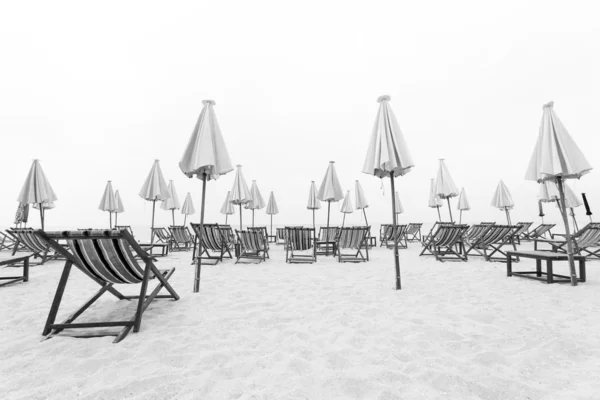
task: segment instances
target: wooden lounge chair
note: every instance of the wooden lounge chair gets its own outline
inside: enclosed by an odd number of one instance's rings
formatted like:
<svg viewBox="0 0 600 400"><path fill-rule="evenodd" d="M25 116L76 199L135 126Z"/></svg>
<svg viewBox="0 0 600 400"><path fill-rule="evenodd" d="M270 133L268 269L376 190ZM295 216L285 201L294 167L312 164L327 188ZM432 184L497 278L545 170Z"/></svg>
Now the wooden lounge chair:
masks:
<svg viewBox="0 0 600 400"><path fill-rule="evenodd" d="M195 241L188 229L184 226L169 226L169 231L171 235L172 239L172 244L173 248L182 251L186 251L191 250L193 245Z"/></svg>
<svg viewBox="0 0 600 400"><path fill-rule="evenodd" d="M436 221L430 230L427 235L423 236L422 241L423 244L427 242L431 239L432 234L437 231L440 226L451 226L456 224L453 222L440 222Z"/></svg>
<svg viewBox="0 0 600 400"><path fill-rule="evenodd" d="M532 241L536 239L548 239L553 237L551 230L556 224L541 224L534 229L528 232L523 234L520 240L527 241Z"/></svg>
<svg viewBox="0 0 600 400"><path fill-rule="evenodd" d="M14 237L1 231L0 232L0 251L5 250L14 251L15 241ZM22 246L18 246L22 249L25 248Z"/></svg>
<svg viewBox="0 0 600 400"><path fill-rule="evenodd" d="M423 244L423 249L420 255L434 255L437 260L442 262L447 261L467 261L467 256L464 251L463 237L468 229L468 225L440 224L438 227Z"/></svg>
<svg viewBox="0 0 600 400"><path fill-rule="evenodd" d="M339 233L339 227L329 227L329 228L325 227L320 227L318 240L317 238L316 243L316 247L317 255L335 255L335 245L336 239Z"/></svg>
<svg viewBox="0 0 600 400"><path fill-rule="evenodd" d="M386 242L392 234L392 228L393 224L381 224L380 227L379 237L380 243L380 247L386 246Z"/></svg>
<svg viewBox="0 0 600 400"><path fill-rule="evenodd" d="M14 243L12 255L14 256L19 246L21 245L25 246L27 250L31 252L34 259L38 258L41 260L35 265L43 265L46 261L59 259L62 257L60 253L55 252L45 240L35 231L31 228L12 228L7 231L14 237Z"/></svg>
<svg viewBox="0 0 600 400"><path fill-rule="evenodd" d="M242 259L255 260L262 261L266 261L267 245L263 233L258 230L241 230L243 231L235 230L240 248L239 253L236 258L236 265Z"/></svg>
<svg viewBox="0 0 600 400"><path fill-rule="evenodd" d="M269 237L266 225L261 227L248 227L246 230L259 232L263 236L266 249L265 254L266 258L270 258L269 255L270 246L269 245Z"/></svg>
<svg viewBox="0 0 600 400"><path fill-rule="evenodd" d="M169 245L164 243L157 242L157 243L151 242L153 243L143 242L138 242L139 246L144 250L150 253L152 256L159 257L167 256L169 252ZM116 225L113 229L117 231L126 230L131 236L135 236L132 229L130 225ZM160 254L157 254L152 251L155 249L160 249Z"/></svg>
<svg viewBox="0 0 600 400"><path fill-rule="evenodd" d="M48 232L36 231L56 252L61 254L66 260L65 264L43 332L44 336L52 337L66 329L122 327L119 333L91 332L75 335L81 337L116 336L113 343L117 343L127 336L130 331L139 332L143 313L155 298L168 298L176 300L180 298L168 282L175 269L161 271L157 269L154 263L156 259L142 249L130 233L125 230ZM101 289L77 310L61 323L55 323L55 321L72 267L73 265L102 287ZM120 300L138 300L135 315L128 320L74 323L74 321L106 292L109 292ZM141 283L140 294L135 296L125 296L112 286L116 284L136 284ZM154 290L148 294L148 283L151 278L156 278L158 284ZM67 249L58 243L59 238L67 241ZM170 293L165 295L158 294L163 287ZM139 265L134 253L142 260L143 266Z"/></svg>
<svg viewBox="0 0 600 400"><path fill-rule="evenodd" d="M152 228L153 232L152 233L157 241L157 243L164 243L168 245L169 247L169 251L173 251L173 241L174 241L167 229L163 227L159 227L161 228Z"/></svg>
<svg viewBox="0 0 600 400"><path fill-rule="evenodd" d="M230 252L234 250L235 248L236 240L236 236L232 229L230 225L219 225L219 229L221 232L222 238L229 251Z"/></svg>
<svg viewBox="0 0 600 400"><path fill-rule="evenodd" d="M589 223L578 231L572 235L574 247L574 253L582 255L588 258L595 257L600 258L600 223ZM567 252L567 244L565 234L555 234L553 239L536 239L534 242L534 249L537 250L540 243L549 244L553 252ZM557 236L561 236L560 240Z"/></svg>
<svg viewBox="0 0 600 400"><path fill-rule="evenodd" d="M516 247L514 241L514 237L519 227L507 225L479 225L487 228L481 235L471 240L465 238L465 256L475 251L476 255L483 256L486 261L496 261L507 262L507 253L501 249L507 245L512 245L512 249L516 252ZM519 261L517 257L514 261Z"/></svg>
<svg viewBox="0 0 600 400"><path fill-rule="evenodd" d="M286 253L286 263L312 263L317 261L317 256L315 242L315 228L293 227L286 227L284 236L286 241L285 245L284 245Z"/></svg>
<svg viewBox="0 0 600 400"><path fill-rule="evenodd" d="M275 240L276 245L285 245L286 242L285 235L286 228L276 228L276 242Z"/></svg>
<svg viewBox="0 0 600 400"><path fill-rule="evenodd" d="M476 224L469 227L465 234L463 238L465 243L473 243L479 240L482 235L489 229L491 225L487 224Z"/></svg>
<svg viewBox="0 0 600 400"><path fill-rule="evenodd" d="M386 230L385 234L383 238L383 244L389 249L394 248L394 242L397 237L398 245L399 249L408 249L407 233L408 225L404 224L400 224L402 225L397 225L395 229L393 225L386 226Z"/></svg>
<svg viewBox="0 0 600 400"><path fill-rule="evenodd" d="M202 236L203 240L202 252L198 255L195 247L194 252L194 261L199 257L205 260L212 261L215 265L225 257L232 259L230 248L225 237L226 232L220 228L218 224L205 224L203 226L203 232ZM200 237L200 224L190 223L194 232L196 237Z"/></svg>
<svg viewBox="0 0 600 400"><path fill-rule="evenodd" d="M337 237L335 246L336 250L336 254L338 258L338 262L364 262L369 260L368 249L366 243L370 229L370 227L342 227ZM365 249L365 254L361 251ZM344 252L348 250L351 252Z"/></svg>
<svg viewBox="0 0 600 400"><path fill-rule="evenodd" d="M421 229L423 224L421 223L409 223L407 227L406 234L406 240L409 242L421 242L422 240Z"/></svg>
<svg viewBox="0 0 600 400"><path fill-rule="evenodd" d="M518 227L518 229L515 233L514 235L514 239L517 244L520 244L522 238L528 233L530 228L533 223L534 222L519 222L514 226Z"/></svg>

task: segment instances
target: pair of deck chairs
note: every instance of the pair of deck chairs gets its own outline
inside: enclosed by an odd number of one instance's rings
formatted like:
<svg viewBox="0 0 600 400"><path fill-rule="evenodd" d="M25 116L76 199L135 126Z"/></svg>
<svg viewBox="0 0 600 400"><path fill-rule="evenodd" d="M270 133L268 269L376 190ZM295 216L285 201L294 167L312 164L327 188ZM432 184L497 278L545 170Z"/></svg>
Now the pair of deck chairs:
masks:
<svg viewBox="0 0 600 400"><path fill-rule="evenodd" d="M203 234L200 233L200 224L194 223L190 223L191 226L197 238L202 237L202 244L200 252L198 252L198 247L194 245L193 258L195 262L199 258L216 264L226 258L233 259L231 251L234 247L234 242L229 232L232 229L228 226L222 226L215 223L207 224L203 224Z"/></svg>
<svg viewBox="0 0 600 400"><path fill-rule="evenodd" d="M84 333L72 335L80 337L117 336L112 343L117 343L126 337L130 331L136 332L140 330L143 314L153 300L158 298L178 300L179 296L168 282L176 268L160 271L155 265L156 259L144 250L127 230L93 230L58 232L46 232L39 230L35 232L56 252L66 260L58 285L42 334L50 338L65 330L76 330L87 329ZM60 323L55 322L73 266L102 287L77 310ZM129 319L124 318L116 321L73 322L108 291L119 300L138 300L134 315ZM116 284L130 285L141 284L139 295L127 296L115 289ZM121 327L119 332L90 332L89 330L97 328L116 328ZM157 285L151 292L148 288L151 279L156 279ZM167 290L168 294L158 294L163 288ZM59 240L66 241L66 246L62 245Z"/></svg>
<svg viewBox="0 0 600 400"><path fill-rule="evenodd" d="M574 249L574 254L584 255L587 258L600 258L600 223L588 223L588 224L572 235ZM567 251L567 243L565 234L554 234L552 239L536 239L534 242L534 248L538 251L538 244L543 243L551 245L551 251L566 253ZM557 236L562 238L557 238Z"/></svg>
<svg viewBox="0 0 600 400"><path fill-rule="evenodd" d="M338 262L364 262L369 260L368 247L367 243L370 231L370 227L346 227L331 229L328 231L324 228L326 232L331 234L336 233L336 237L331 237L324 234L323 239L327 240L331 238L333 241L333 245L329 247L332 251L332 255L337 256ZM314 228L295 227L286 227L285 237L286 241L285 246L287 263L312 263L317 261L319 241L315 239L315 232ZM324 254L321 249L321 254Z"/></svg>
<svg viewBox="0 0 600 400"><path fill-rule="evenodd" d="M467 261L463 239L469 227L468 225L460 225L452 223L436 223L429 234L423 241L423 248L419 256L429 255L433 255L437 261Z"/></svg>
<svg viewBox="0 0 600 400"><path fill-rule="evenodd" d="M476 256L482 256L487 261L491 262L496 261L503 262L507 262L508 256L506 252L503 248L506 246L512 246L512 249L516 251L515 238L518 232L522 230L522 226L501 225L493 224L477 224L472 226L466 231L463 239L464 251L465 256L471 255ZM519 262L519 257L512 257L513 262Z"/></svg>
<svg viewBox="0 0 600 400"><path fill-rule="evenodd" d="M13 243L12 256L18 251L20 247L24 247L28 251L32 253L34 259L40 259L35 265L42 265L47 261L61 259L62 255L54 250L48 243L48 242L41 237L38 232L31 228L11 228L6 231L13 237Z"/></svg>

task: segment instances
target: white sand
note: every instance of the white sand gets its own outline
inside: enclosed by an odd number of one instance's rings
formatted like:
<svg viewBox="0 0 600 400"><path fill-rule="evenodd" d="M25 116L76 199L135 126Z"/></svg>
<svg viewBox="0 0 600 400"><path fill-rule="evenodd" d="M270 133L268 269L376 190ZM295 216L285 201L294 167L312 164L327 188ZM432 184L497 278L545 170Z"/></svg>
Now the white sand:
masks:
<svg viewBox="0 0 600 400"><path fill-rule="evenodd" d="M418 257L418 245L413 244L401 253L403 291L394 291L392 252L380 248L372 252L372 261L365 264L337 264L331 257L312 265L285 265L281 246L271 252L272 259L260 265L234 265L232 261L204 268L200 294L192 294L193 269L189 264L190 253L180 253L158 261L158 267L178 267L171 281L181 297L181 301L156 300L145 313L141 333L132 333L119 344L112 344L113 337L83 339L60 336L43 342L41 333L63 265L59 261L31 269L31 281L0 288L0 391L2 399L434 399L600 399L600 272L598 262L588 262L588 282L575 288L567 285L548 285L518 277L506 278L505 264L484 262L472 257L468 263L438 263L430 257ZM59 320L89 298L97 285L76 270L68 284ZM127 317L134 306L107 295L80 320ZM535 262L527 259L516 267L531 269Z"/></svg>

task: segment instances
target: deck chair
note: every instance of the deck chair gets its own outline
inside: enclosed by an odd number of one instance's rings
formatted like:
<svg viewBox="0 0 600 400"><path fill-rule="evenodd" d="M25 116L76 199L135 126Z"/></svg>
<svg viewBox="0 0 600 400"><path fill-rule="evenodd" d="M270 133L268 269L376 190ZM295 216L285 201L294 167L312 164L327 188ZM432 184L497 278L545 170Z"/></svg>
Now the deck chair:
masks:
<svg viewBox="0 0 600 400"><path fill-rule="evenodd" d="M365 262L369 260L368 249L366 243L370 229L370 227L342 227L336 239L336 245L335 245L338 262ZM365 249L365 254L361 251Z"/></svg>
<svg viewBox="0 0 600 400"><path fill-rule="evenodd" d="M222 238L230 253L233 249L234 251L236 240L236 236L232 229L230 225L219 225L219 229L221 232Z"/></svg>
<svg viewBox="0 0 600 400"><path fill-rule="evenodd" d="M50 338L67 329L122 327L118 333L92 332L74 335L80 337L115 336L114 344L124 339L131 330L138 332L141 326L142 315L152 301L159 298L180 299L168 282L175 269L159 271L153 263L157 260L142 249L130 233L126 230L112 230L49 232L39 230L35 232L41 237L58 253L66 259L65 265L42 334ZM73 265L102 287L101 289L77 310L61 323L55 323L56 318L68 280ZM120 300L137 300L136 313L128 320L74 323L75 320L107 291ZM136 284L141 282L140 295L125 296L112 286L116 284ZM148 285L151 278L156 278L158 284L152 292L148 293ZM66 240L67 248L58 243L59 239ZM169 294L162 295L158 294L164 287ZM137 262L135 254L142 260L142 266Z"/></svg>
<svg viewBox="0 0 600 400"><path fill-rule="evenodd" d="M423 224L421 223L409 223L407 227L406 234L406 240L409 242L420 242L422 241L421 230Z"/></svg>
<svg viewBox="0 0 600 400"><path fill-rule="evenodd" d="M442 222L436 221L428 233L422 239L422 243L424 243L428 242L431 238L432 234L437 231L440 226L451 226L456 224L453 222Z"/></svg>
<svg viewBox="0 0 600 400"><path fill-rule="evenodd" d="M266 248L266 250L265 254L266 258L270 258L269 255L270 246L269 245L269 237L268 233L267 228L266 226L263 226L259 227L248 227L247 230L254 231L256 231L263 235Z"/></svg>
<svg viewBox="0 0 600 400"><path fill-rule="evenodd" d="M150 243L146 242L138 242L138 243L142 249L148 252L155 257L160 257L167 256L170 250L169 245L164 243L158 242L151 242ZM132 230L131 226L127 225L117 225L112 229L118 231L123 230L127 230L130 235L134 236L133 230ZM156 248L160 250L160 254L156 254L151 251Z"/></svg>
<svg viewBox="0 0 600 400"><path fill-rule="evenodd" d="M487 224L476 224L469 227L465 234L463 238L465 243L474 243L489 229L491 225Z"/></svg>
<svg viewBox="0 0 600 400"><path fill-rule="evenodd" d="M523 234L520 240L527 241L533 241L536 239L547 239L546 235L548 234L552 239L553 237L551 230L556 224L541 224L534 229L528 232Z"/></svg>
<svg viewBox="0 0 600 400"><path fill-rule="evenodd" d="M276 242L275 240L276 245L285 245L286 242L285 235L286 228L276 228Z"/></svg>
<svg viewBox="0 0 600 400"><path fill-rule="evenodd" d="M255 260L262 261L266 261L267 245L263 233L258 230L241 230L243 231L236 230L237 239L240 247L240 251L236 258L236 265L242 259Z"/></svg>
<svg viewBox="0 0 600 400"><path fill-rule="evenodd" d="M219 224L203 224L203 234L200 236L200 224L194 223L190 223L195 234L198 238L202 235L202 250L200 254L196 254L198 249L194 248L194 261L198 258L205 260L213 261L215 265L225 257L232 259L232 255L226 239L224 236L225 231L220 229Z"/></svg>
<svg viewBox="0 0 600 400"><path fill-rule="evenodd" d="M514 239L516 243L520 245L521 239L528 233L530 228L533 223L534 222L519 222L514 226L518 227L514 235Z"/></svg>
<svg viewBox="0 0 600 400"><path fill-rule="evenodd" d="M386 234L384 237L385 246L389 249L394 248L394 242L397 237L398 245L398 249L407 249L408 247L407 234L406 234L409 225L404 224L400 225L397 225L395 230L392 224L386 227Z"/></svg>
<svg viewBox="0 0 600 400"><path fill-rule="evenodd" d="M158 244L159 243L164 243L168 245L169 246L169 250L172 251L173 249L173 239L167 229L163 227L159 227L161 228L152 228L152 233L156 239Z"/></svg>
<svg viewBox="0 0 600 400"><path fill-rule="evenodd" d="M380 227L379 237L380 243L380 247L386 246L386 242L392 234L392 228L393 224L381 224Z"/></svg>
<svg viewBox="0 0 600 400"><path fill-rule="evenodd" d="M32 254L34 259L40 258L40 261L34 265L43 265L46 261L59 259L63 256L52 249L47 242L35 231L31 228L11 228L6 231L13 236L14 242L12 255L15 255L18 248L21 245L25 246Z"/></svg>
<svg viewBox="0 0 600 400"><path fill-rule="evenodd" d="M508 254L501 249L506 245L512 245L513 250L516 251L516 247L514 241L514 237L516 233L520 228L516 226L504 225L479 225L487 228L479 236L473 239L465 238L465 256L475 251L476 255L483 256L485 260L491 262L496 261L507 262ZM512 260L518 262L520 258L516 257Z"/></svg>
<svg viewBox="0 0 600 400"><path fill-rule="evenodd" d="M286 253L286 263L312 263L317 261L317 257L315 241L315 228L293 227L286 227L284 235L286 242L284 245Z"/></svg>
<svg viewBox="0 0 600 400"><path fill-rule="evenodd" d="M463 237L468 229L468 225L440 224L438 227L423 244L423 249L420 255L431 255L435 256L436 260L443 262L446 261L467 261L467 256L464 252Z"/></svg>
<svg viewBox="0 0 600 400"><path fill-rule="evenodd" d="M337 237L339 233L339 227L329 227L329 228L325 227L320 227L318 240L317 238L316 243L316 247L317 255L324 255L328 254L335 255L335 242Z"/></svg>
<svg viewBox="0 0 600 400"><path fill-rule="evenodd" d="M193 245L195 241L191 234L185 226L169 226L169 231L173 240L172 239L172 244L173 248L182 251L186 251L191 250Z"/></svg>
<svg viewBox="0 0 600 400"><path fill-rule="evenodd" d="M586 257L595 257L600 258L600 223L589 223L572 235L574 247L574 254L584 255ZM553 252L567 252L567 247L566 236L563 234L555 234L553 239L538 239L534 241L534 249L538 251L538 243L544 243L549 244ZM555 238L559 236L562 238Z"/></svg>

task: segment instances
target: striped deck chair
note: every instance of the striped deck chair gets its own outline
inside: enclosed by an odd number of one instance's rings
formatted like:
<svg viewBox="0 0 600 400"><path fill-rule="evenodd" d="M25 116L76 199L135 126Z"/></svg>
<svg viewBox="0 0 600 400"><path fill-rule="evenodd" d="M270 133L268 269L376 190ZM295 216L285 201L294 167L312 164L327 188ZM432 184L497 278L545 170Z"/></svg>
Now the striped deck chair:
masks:
<svg viewBox="0 0 600 400"><path fill-rule="evenodd" d="M394 248L395 240L397 240L399 249L408 249L407 233L408 225L404 224L396 225L396 229L394 229L393 225L388 225L386 229L386 235L384 238L385 246L389 249Z"/></svg>
<svg viewBox="0 0 600 400"><path fill-rule="evenodd" d="M8 250L13 251L15 246L16 241L14 237L1 231L0 232L0 251L4 250ZM18 248L21 249L26 249L22 245ZM18 251L20 250L16 250L14 251Z"/></svg>
<svg viewBox="0 0 600 400"><path fill-rule="evenodd" d="M286 227L284 235L286 242L284 246L286 251L286 263L312 263L317 261L315 242L315 228L293 227Z"/></svg>
<svg viewBox="0 0 600 400"><path fill-rule="evenodd" d="M554 237L551 232L551 228L555 227L555 224L541 224L534 229L524 234L520 239L524 241L532 241L536 239L548 239L547 234L550 239Z"/></svg>
<svg viewBox="0 0 600 400"><path fill-rule="evenodd" d="M240 247L240 251L236 258L236 265L241 259L258 260L259 262L266 260L267 245L263 233L258 230L249 230L243 231L236 230L237 239Z"/></svg>
<svg viewBox="0 0 600 400"><path fill-rule="evenodd" d="M340 230L336 240L336 245L335 245L338 262L364 262L369 261L368 248L365 244L371 227L342 227ZM361 253L363 248L365 250L365 254ZM350 253L344 252L344 250L350 250Z"/></svg>
<svg viewBox="0 0 600 400"><path fill-rule="evenodd" d="M329 228L325 227L320 227L318 240L317 238L316 243L316 247L317 255L324 255L328 254L335 255L335 245L336 239L339 233L340 227L329 227Z"/></svg>
<svg viewBox="0 0 600 400"><path fill-rule="evenodd" d="M236 236L232 229L230 225L219 225L219 229L220 229L223 240L224 240L228 250L231 252L235 247L236 240Z"/></svg>
<svg viewBox="0 0 600 400"><path fill-rule="evenodd" d="M276 245L285 245L286 241L285 235L286 229L286 228L276 228L276 242L275 240Z"/></svg>
<svg viewBox="0 0 600 400"><path fill-rule="evenodd" d="M518 227L518 229L515 233L514 238L515 242L520 245L521 240L528 232L533 222L519 222L514 226Z"/></svg>
<svg viewBox="0 0 600 400"><path fill-rule="evenodd" d="M171 247L167 244L158 242L152 242L148 243L138 242L139 246L144 250L148 252L155 257L160 257L167 256ZM131 236L135 236L132 229L131 226L127 225L117 225L112 229L118 231L122 230L126 230ZM152 251L155 249L159 249L161 253L157 254Z"/></svg>
<svg viewBox="0 0 600 400"><path fill-rule="evenodd" d="M266 250L265 254L266 258L270 258L269 255L270 246L269 245L269 239L268 231L266 226L263 226L259 227L249 227L246 229L250 231L254 231L258 232L263 235L265 244Z"/></svg>
<svg viewBox="0 0 600 400"><path fill-rule="evenodd" d="M157 243L164 243L168 245L169 246L169 250L172 251L173 249L172 244L173 246L173 239L167 229L163 227L159 227L161 228L154 228L152 229L154 237L157 241Z"/></svg>
<svg viewBox="0 0 600 400"><path fill-rule="evenodd" d="M38 258L41 260L34 265L43 265L46 261L59 259L62 258L61 254L54 251L46 241L35 231L31 228L12 228L7 230L8 233L12 235L14 239L14 243L12 255L14 255L21 244L23 246L32 253L34 259Z"/></svg>
<svg viewBox="0 0 600 400"><path fill-rule="evenodd" d="M406 236L406 240L409 242L420 242L422 241L421 230L423 224L421 223L409 223L407 227Z"/></svg>
<svg viewBox="0 0 600 400"><path fill-rule="evenodd" d="M506 245L512 245L513 250L516 251L516 247L514 241L514 237L516 233L520 228L516 226L506 225L479 225L486 227L482 234L473 239L465 238L465 255L468 255L474 251L477 254L471 254L477 256L483 256L485 260L491 262L496 261L507 262L508 257L506 252L501 249ZM518 262L520 258L516 257L512 261Z"/></svg>
<svg viewBox="0 0 600 400"><path fill-rule="evenodd" d="M203 224L202 244L202 250L200 254L196 254L198 249L194 248L194 261L199 257L205 260L213 260L215 265L225 257L232 259L232 255L224 234L224 230L221 230L219 225L215 223L209 224ZM200 224L194 223L190 223L194 232L196 237L200 237Z"/></svg>
<svg viewBox="0 0 600 400"><path fill-rule="evenodd" d="M172 238L172 246L178 250L183 251L187 251L192 249L192 246L195 241L192 237L190 233L185 226L170 226L168 228Z"/></svg>
<svg viewBox="0 0 600 400"><path fill-rule="evenodd" d="M451 226L455 224L454 222L440 222L436 221L428 233L428 234L423 237L422 242L423 243L424 243L428 242L431 238L432 234L437 231L440 226Z"/></svg>
<svg viewBox="0 0 600 400"><path fill-rule="evenodd" d="M126 230L107 230L52 232L46 232L36 231L53 249L64 257L66 261L43 332L44 336L52 337L66 329L76 329L122 327L119 332L90 332L74 335L80 337L117 336L112 343L117 343L126 337L131 330L139 332L143 313L155 298L168 298L176 300L180 298L168 282L175 269L161 271L157 269L154 263L156 259L142 249L130 233ZM73 265L102 287L100 290L62 323L55 323L55 321L72 267ZM137 307L133 317L127 320L74 323L75 320L106 292L109 292L120 300L137 300ZM116 284L136 284L141 282L140 295L125 296L112 286ZM156 278L158 284L152 292L148 293L148 283L151 278ZM59 239L66 240L67 248L58 243ZM170 294L158 295L164 287ZM143 261L142 266L137 262L135 254Z"/></svg>
<svg viewBox="0 0 600 400"><path fill-rule="evenodd" d="M463 237L468 229L468 225L440 224L436 230L423 245L423 249L420 255L434 255L437 260L442 262L447 261L467 261L467 256L464 252Z"/></svg>
<svg viewBox="0 0 600 400"><path fill-rule="evenodd" d="M392 234L392 228L393 224L381 224L380 227L379 237L380 243L380 247L386 246L386 242Z"/></svg>
<svg viewBox="0 0 600 400"><path fill-rule="evenodd" d="M485 232L489 229L491 225L487 224L477 224L470 226L468 230L465 232L464 239L465 243L473 243L477 241L481 236L485 234Z"/></svg>
<svg viewBox="0 0 600 400"><path fill-rule="evenodd" d="M586 256L587 257L595 257L600 258L600 223L589 223L572 235L574 246L574 253ZM549 244L553 252L567 252L567 244L565 234L555 234L553 239L538 239L534 241L534 249L538 251L538 243L542 243ZM562 238L555 238L559 236Z"/></svg>

